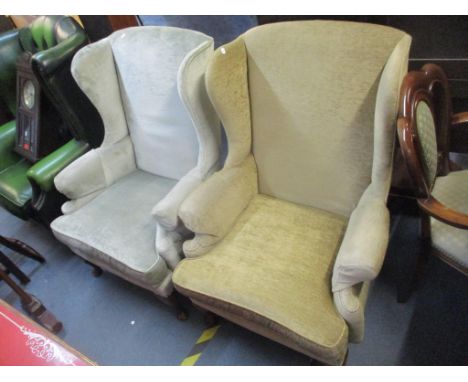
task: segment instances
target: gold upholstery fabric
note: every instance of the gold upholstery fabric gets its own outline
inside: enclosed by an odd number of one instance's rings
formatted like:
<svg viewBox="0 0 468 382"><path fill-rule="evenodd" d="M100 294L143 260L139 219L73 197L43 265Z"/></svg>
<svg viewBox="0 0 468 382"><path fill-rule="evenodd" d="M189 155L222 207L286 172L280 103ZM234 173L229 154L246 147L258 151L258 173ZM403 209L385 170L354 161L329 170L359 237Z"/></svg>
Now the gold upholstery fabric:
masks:
<svg viewBox="0 0 468 382"><path fill-rule="evenodd" d="M260 316L265 327L274 328L286 337L301 345L311 356L331 364L341 364L345 356L348 339L347 325L334 306L330 282L335 257L348 219L338 215L258 194L240 216L235 225L225 239L203 257L182 260L173 276L173 282L187 294L194 292L199 300L203 295L215 307L220 300L220 306L226 308L225 303L231 304L236 313L254 320Z"/></svg>
<svg viewBox="0 0 468 382"><path fill-rule="evenodd" d="M249 92L247 81L247 59L245 46L241 36L239 38L215 51L213 59L207 69L206 78L206 82L208 94L214 106L220 117L226 132L229 148L227 157L225 163L225 168L233 167L241 164L251 151L251 122Z"/></svg>
<svg viewBox="0 0 468 382"><path fill-rule="evenodd" d="M290 201L324 209L339 214L349 216L364 191L370 183L373 160L374 126L377 92L381 75L387 61L398 42L404 37L404 33L396 29L368 24L328 21L278 23L273 27L266 25L250 30L243 36L248 56L248 76L253 130L252 149L257 164L259 177L259 192Z"/></svg>
<svg viewBox="0 0 468 382"><path fill-rule="evenodd" d="M348 341L359 341L363 338L365 297L369 281L377 276L382 265L388 240L389 222L386 201L390 184L399 88L406 71L411 38L402 31L378 25L330 21L306 21L271 24L252 29L231 43L219 48L208 66L206 80L208 94L226 130L228 153L224 167L187 198L180 210L179 217L194 234L194 238L184 243L185 260L175 269L174 281L177 288L197 303L256 332L327 363L339 364L343 361ZM334 287L336 308L333 303L332 282Z"/></svg>

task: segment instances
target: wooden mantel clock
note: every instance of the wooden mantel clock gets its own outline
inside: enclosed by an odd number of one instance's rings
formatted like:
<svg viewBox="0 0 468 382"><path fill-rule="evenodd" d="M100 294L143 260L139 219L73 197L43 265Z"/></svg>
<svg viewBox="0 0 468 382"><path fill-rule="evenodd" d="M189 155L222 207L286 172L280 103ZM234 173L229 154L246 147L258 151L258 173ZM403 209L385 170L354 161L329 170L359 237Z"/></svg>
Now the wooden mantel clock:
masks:
<svg viewBox="0 0 468 382"><path fill-rule="evenodd" d="M70 137L59 115L41 89L41 86L32 68L32 54L28 52L24 52L18 59L17 64L17 93L16 140L15 151L22 156L34 163L68 141Z"/></svg>

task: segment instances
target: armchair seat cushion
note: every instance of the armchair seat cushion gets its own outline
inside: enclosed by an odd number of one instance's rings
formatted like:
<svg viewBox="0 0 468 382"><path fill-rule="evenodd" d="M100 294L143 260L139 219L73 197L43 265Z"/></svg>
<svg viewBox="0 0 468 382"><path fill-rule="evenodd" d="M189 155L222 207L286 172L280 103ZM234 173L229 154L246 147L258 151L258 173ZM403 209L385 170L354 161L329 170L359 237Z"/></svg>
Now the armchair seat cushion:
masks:
<svg viewBox="0 0 468 382"><path fill-rule="evenodd" d="M345 356L348 339L348 329L346 323L337 311L333 302L330 282L335 258L348 220L339 215L277 199L269 196L258 194L251 201L225 239L205 255L197 258L188 258L179 263L172 278L176 288L200 305L206 307L227 318L310 356L331 364L341 364Z"/></svg>
<svg viewBox="0 0 468 382"><path fill-rule="evenodd" d="M456 228L438 220L431 218L431 236L433 245L441 254L444 259L457 268L468 270L468 230ZM433 196L446 206L462 213L468 214L468 170L450 172L447 176L437 178L433 190Z"/></svg>
<svg viewBox="0 0 468 382"><path fill-rule="evenodd" d="M27 171L30 167L30 165L27 161L23 159L6 168L0 172L0 203L6 208L20 217L24 217L24 212L29 204L32 196L32 188L26 176Z"/></svg>
<svg viewBox="0 0 468 382"><path fill-rule="evenodd" d="M150 290L159 292L163 295L168 295L171 290L170 273L163 259L156 253L155 246L156 227L151 214L151 209L159 200L163 198L177 181L136 170L118 181L81 208L71 214L62 216L53 221L51 228L56 236L76 253L91 262L125 279Z"/></svg>

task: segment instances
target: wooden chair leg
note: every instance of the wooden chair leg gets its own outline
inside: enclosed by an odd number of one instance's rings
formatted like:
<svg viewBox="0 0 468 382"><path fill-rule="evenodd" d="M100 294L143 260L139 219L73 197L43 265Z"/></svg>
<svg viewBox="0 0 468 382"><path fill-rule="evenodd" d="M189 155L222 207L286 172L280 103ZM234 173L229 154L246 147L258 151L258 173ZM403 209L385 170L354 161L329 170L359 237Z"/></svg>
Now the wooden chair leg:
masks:
<svg viewBox="0 0 468 382"><path fill-rule="evenodd" d="M214 326L218 324L220 320L220 317L214 313L209 311L205 311L203 319L204 319L204 323L209 327L210 327Z"/></svg>
<svg viewBox="0 0 468 382"><path fill-rule="evenodd" d="M24 256L36 261L40 263L45 263L46 259L35 250L31 247L25 243L16 239L5 237L0 235L0 243L6 247Z"/></svg>
<svg viewBox="0 0 468 382"><path fill-rule="evenodd" d="M1 251L0 252L0 262L5 268L7 273L8 272L9 272L15 276L22 284L26 284L30 282L30 278L12 261Z"/></svg>
<svg viewBox="0 0 468 382"><path fill-rule="evenodd" d="M6 282L19 297L20 297L23 308L44 327L54 333L58 333L63 327L62 323L56 319L54 315L49 311L46 308L39 299L34 296L29 294L22 288L11 279L4 271L0 269L0 279Z"/></svg>
<svg viewBox="0 0 468 382"><path fill-rule="evenodd" d="M164 298L158 296L156 297L164 303L170 306L175 308L176 312L176 316L178 320L183 321L184 321L188 320L189 314L188 315L188 310L184 307L180 301L180 299L178 296L177 292L173 292L170 296Z"/></svg>
<svg viewBox="0 0 468 382"><path fill-rule="evenodd" d="M405 274L405 280L398 282L397 291L397 301L400 303L406 303L416 289L417 285L423 276L424 271L428 260L429 255L432 250L430 231L430 217L420 210L420 216L419 239L417 250L416 258L414 262L408 263L405 270L400 269L401 273Z"/></svg>

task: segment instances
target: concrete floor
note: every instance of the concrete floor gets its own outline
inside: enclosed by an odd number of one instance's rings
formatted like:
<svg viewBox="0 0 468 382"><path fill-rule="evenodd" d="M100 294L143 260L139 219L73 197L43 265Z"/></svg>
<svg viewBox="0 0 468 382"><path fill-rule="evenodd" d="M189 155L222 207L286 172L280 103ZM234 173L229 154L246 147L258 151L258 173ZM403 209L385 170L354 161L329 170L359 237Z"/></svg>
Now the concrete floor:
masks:
<svg viewBox="0 0 468 382"><path fill-rule="evenodd" d="M60 337L101 365L178 365L187 356L195 342L206 327L201 313L190 307L190 320L183 322L176 320L173 310L157 301L152 294L108 273L96 278L92 276L90 267L54 238L48 229L32 221L25 222L0 209L0 233L23 240L35 248L48 259L44 266L27 259L12 256L33 279L26 289L40 298L43 302L65 325ZM393 218L392 237L386 261L381 274L371 290L366 313L366 335L363 343L351 346L347 365L468 365L468 305L466 299L468 292L468 279L435 258L430 258L418 288L406 304L396 303L396 274L411 263L417 247L416 235L417 221L413 218L398 215ZM307 365L309 361L307 357L228 322L222 322L221 327L198 361L196 365ZM4 284L0 282L0 297L20 309L20 301Z"/></svg>

